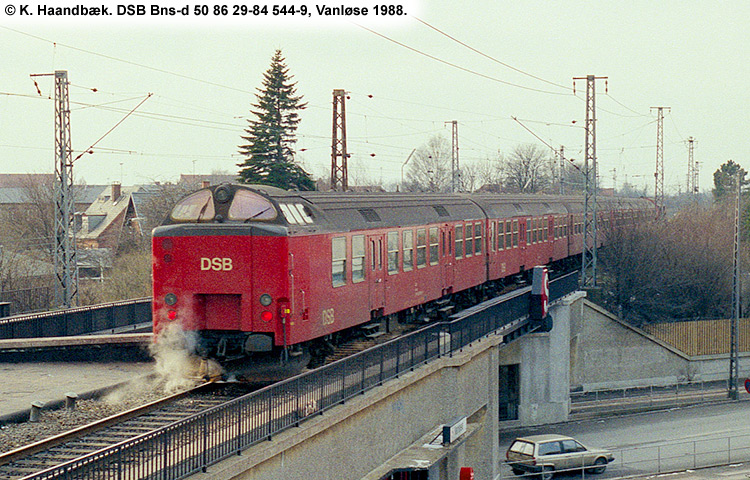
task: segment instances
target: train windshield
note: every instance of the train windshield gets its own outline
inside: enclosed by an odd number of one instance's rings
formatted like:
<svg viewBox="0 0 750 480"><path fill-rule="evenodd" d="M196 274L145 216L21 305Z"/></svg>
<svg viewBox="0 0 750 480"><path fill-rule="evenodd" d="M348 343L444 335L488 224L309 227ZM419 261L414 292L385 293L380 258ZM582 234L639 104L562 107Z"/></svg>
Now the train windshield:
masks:
<svg viewBox="0 0 750 480"><path fill-rule="evenodd" d="M173 209L170 215L172 220L176 222L205 222L212 221L215 215L215 211L213 199L211 191L207 190L202 190L191 195L178 202Z"/></svg>
<svg viewBox="0 0 750 480"><path fill-rule="evenodd" d="M277 216L277 211L273 204L267 199L255 193L245 190L236 190L233 200L228 212L228 220L242 221L257 220L261 221L268 220L274 220Z"/></svg>

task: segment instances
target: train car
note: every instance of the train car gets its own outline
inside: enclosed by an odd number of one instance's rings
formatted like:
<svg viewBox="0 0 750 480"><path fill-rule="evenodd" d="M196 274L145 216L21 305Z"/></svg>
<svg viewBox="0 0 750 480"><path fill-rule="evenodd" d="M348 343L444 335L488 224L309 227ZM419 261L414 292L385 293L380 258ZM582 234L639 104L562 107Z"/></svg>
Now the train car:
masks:
<svg viewBox="0 0 750 480"><path fill-rule="evenodd" d="M171 324L196 334L194 350L199 356L225 363L250 360L256 365L305 365L313 355L341 334L373 321L389 320L410 321L426 319L496 291L537 264L563 265L581 253L582 206L578 197L447 194L377 194L289 192L267 186L223 184L198 190L177 203L163 225L153 230L153 305L154 331L158 334ZM623 203L607 202L601 217L611 223L614 210L626 212L647 208L637 200Z"/></svg>

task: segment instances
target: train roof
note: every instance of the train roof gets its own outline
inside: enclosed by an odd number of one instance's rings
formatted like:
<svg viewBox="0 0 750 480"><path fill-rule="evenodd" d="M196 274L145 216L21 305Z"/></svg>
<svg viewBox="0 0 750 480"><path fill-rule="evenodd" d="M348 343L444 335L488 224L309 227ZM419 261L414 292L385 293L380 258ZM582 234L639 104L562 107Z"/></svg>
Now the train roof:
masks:
<svg viewBox="0 0 750 480"><path fill-rule="evenodd" d="M271 187L252 185L278 202L289 202L296 198L306 201L325 216L326 220L341 229L353 230L377 227L403 227L453 221L476 220L487 217L496 218L505 218L583 213L583 196L537 195L420 193L368 192L308 192L286 191ZM641 199L600 196L597 201L599 205L616 206L635 209L641 209L651 205Z"/></svg>
<svg viewBox="0 0 750 480"><path fill-rule="evenodd" d="M259 193L278 205L279 214L269 218L267 223L288 225L290 234L306 231L354 231L381 227L385 228L402 227L449 222L480 220L486 218L514 218L535 216L575 214L583 212L583 198L579 196L446 193L411 193L317 192L287 191L266 185L223 184L227 187L215 186L207 188L212 191L228 188L232 191L247 190ZM640 209L645 209L644 200L607 197L599 197L598 202L600 206Z"/></svg>

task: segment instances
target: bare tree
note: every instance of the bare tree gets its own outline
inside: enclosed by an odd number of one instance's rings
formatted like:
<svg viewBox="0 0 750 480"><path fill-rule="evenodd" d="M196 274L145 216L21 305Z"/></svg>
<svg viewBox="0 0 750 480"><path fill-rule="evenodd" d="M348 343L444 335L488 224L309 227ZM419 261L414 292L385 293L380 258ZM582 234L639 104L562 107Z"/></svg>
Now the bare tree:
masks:
<svg viewBox="0 0 750 480"><path fill-rule="evenodd" d="M109 276L101 282L97 281L83 283L80 288L79 299L84 305L101 303L149 296L151 292L151 256L149 251L137 251L133 250L119 255L115 260Z"/></svg>
<svg viewBox="0 0 750 480"><path fill-rule="evenodd" d="M465 162L461 168L461 177L464 189L471 192L484 187L494 190L493 187L499 186L502 182L501 162L499 157L493 158L488 157L484 159L472 162Z"/></svg>
<svg viewBox="0 0 750 480"><path fill-rule="evenodd" d="M585 190L585 180L584 167L581 162L572 162L567 159L564 165L563 176L564 193L567 194L582 192ZM556 189L559 189L559 178L555 178L554 183Z"/></svg>
<svg viewBox="0 0 750 480"><path fill-rule="evenodd" d="M506 188L512 191L523 193L534 193L542 191L551 184L552 174L550 157L546 150L534 144L523 144L516 147L511 154L504 157L501 164Z"/></svg>
<svg viewBox="0 0 750 480"><path fill-rule="evenodd" d="M153 229L164 221L176 203L191 192L196 190L196 186L180 183L175 184L169 183L152 185L155 190L148 199L141 207L138 214L141 219L141 223L144 237L150 240L150 234Z"/></svg>
<svg viewBox="0 0 750 480"><path fill-rule="evenodd" d="M451 180L451 148L449 142L443 137L438 135L430 138L427 143L417 149L409 165L407 176L408 184L406 188L413 191L436 192L445 191Z"/></svg>
<svg viewBox="0 0 750 480"><path fill-rule="evenodd" d="M637 324L667 320L693 318L714 318L728 315L731 306L732 214L724 204L708 207L690 205L666 220L613 232L617 240L602 255L602 264L611 308L622 311L623 317Z"/></svg>
<svg viewBox="0 0 750 480"><path fill-rule="evenodd" d="M51 258L54 247L53 243L54 233L54 179L40 176L29 175L23 181L21 186L15 190L16 199L18 203L6 205L0 216L1 227L0 232L0 243L13 246L16 250L23 250L31 256Z"/></svg>

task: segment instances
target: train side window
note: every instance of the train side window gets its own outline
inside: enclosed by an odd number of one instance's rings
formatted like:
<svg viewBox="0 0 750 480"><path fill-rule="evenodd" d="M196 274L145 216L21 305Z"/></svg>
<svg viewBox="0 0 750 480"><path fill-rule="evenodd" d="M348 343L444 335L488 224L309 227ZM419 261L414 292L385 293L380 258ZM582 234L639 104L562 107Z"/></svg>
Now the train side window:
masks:
<svg viewBox="0 0 750 480"><path fill-rule="evenodd" d="M513 247L512 234L512 224L511 220L507 220L505 226L505 249L509 249Z"/></svg>
<svg viewBox="0 0 750 480"><path fill-rule="evenodd" d="M455 228L455 259L459 259L463 257L463 226L458 224Z"/></svg>
<svg viewBox="0 0 750 480"><path fill-rule="evenodd" d="M525 233L526 235L525 229L525 225L516 220L514 223L514 247L518 246L522 242L526 242Z"/></svg>
<svg viewBox="0 0 750 480"><path fill-rule="evenodd" d="M375 272L377 265L377 251L376 240L374 239L370 239L370 250L371 270Z"/></svg>
<svg viewBox="0 0 750 480"><path fill-rule="evenodd" d="M495 232L495 223L496 222L493 221L489 222L489 229L487 237L488 237L489 243L489 250L493 252L496 251L496 237L494 232Z"/></svg>
<svg viewBox="0 0 750 480"><path fill-rule="evenodd" d="M358 283L363 281L365 277L365 240L364 235L356 235L352 237L352 283Z"/></svg>
<svg viewBox="0 0 750 480"><path fill-rule="evenodd" d="M334 237L332 240L332 284L334 287L341 286L346 284L346 237Z"/></svg>
<svg viewBox="0 0 750 480"><path fill-rule="evenodd" d="M548 241L549 225L549 217L543 217L542 226L542 233L543 241L546 242Z"/></svg>
<svg viewBox="0 0 750 480"><path fill-rule="evenodd" d="M442 254L441 252L442 257L445 257L447 254L447 245L445 231L443 231L445 230L441 231L441 243L442 241L441 250Z"/></svg>
<svg viewBox="0 0 750 480"><path fill-rule="evenodd" d="M382 270L383 266L383 241L380 237L377 241L377 268L378 270Z"/></svg>
<svg viewBox="0 0 750 480"><path fill-rule="evenodd" d="M414 257L413 244L413 230L404 230L403 233L403 271L411 271L413 268Z"/></svg>
<svg viewBox="0 0 750 480"><path fill-rule="evenodd" d="M465 255L467 258L473 255L473 224L466 224L465 227L464 240L465 238Z"/></svg>
<svg viewBox="0 0 750 480"><path fill-rule="evenodd" d="M474 240L475 250L475 254L479 255L482 253L483 235L483 225L480 223L476 223L474 227L475 241Z"/></svg>
<svg viewBox="0 0 750 480"><path fill-rule="evenodd" d="M425 228L417 229L417 268L426 267L427 243L427 239L426 237L427 233Z"/></svg>
<svg viewBox="0 0 750 480"><path fill-rule="evenodd" d="M501 221L498 223L497 234L497 239L498 251L502 251L505 247L504 227L505 223L505 222Z"/></svg>
<svg viewBox="0 0 750 480"><path fill-rule="evenodd" d="M392 231L387 233L388 245L388 274L394 274L398 273L399 269L399 256L398 235L398 231Z"/></svg>
<svg viewBox="0 0 750 480"><path fill-rule="evenodd" d="M429 261L430 265L437 265L439 260L438 255L439 248L438 239L438 231L437 227L430 227L429 232Z"/></svg>

